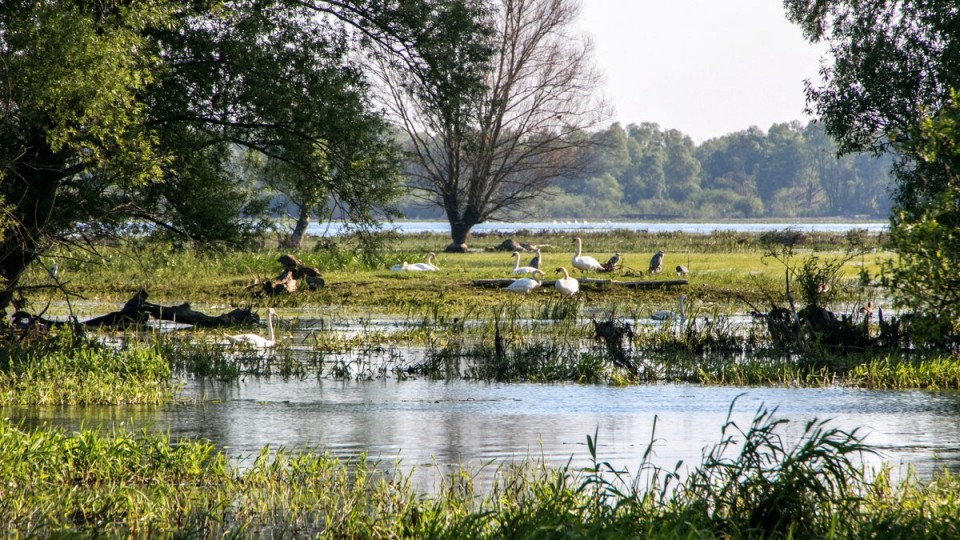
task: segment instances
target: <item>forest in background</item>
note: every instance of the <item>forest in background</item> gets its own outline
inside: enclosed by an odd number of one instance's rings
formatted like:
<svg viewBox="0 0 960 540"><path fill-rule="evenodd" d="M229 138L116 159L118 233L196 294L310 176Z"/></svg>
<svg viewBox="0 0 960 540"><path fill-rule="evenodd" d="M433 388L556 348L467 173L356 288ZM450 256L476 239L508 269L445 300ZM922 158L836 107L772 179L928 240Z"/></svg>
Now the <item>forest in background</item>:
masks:
<svg viewBox="0 0 960 540"><path fill-rule="evenodd" d="M837 157L837 147L818 122L795 122L773 124L767 132L755 127L698 143L676 129L664 129L654 123L629 124L625 128L617 122L600 131L584 135L594 143L583 148L578 173L558 179L536 205L514 210L514 219L553 218L635 219L644 218L734 218L864 216L886 218L891 204L890 191L893 155L851 154ZM405 218L444 218L437 206L426 206L409 194L401 199L398 206Z"/></svg>

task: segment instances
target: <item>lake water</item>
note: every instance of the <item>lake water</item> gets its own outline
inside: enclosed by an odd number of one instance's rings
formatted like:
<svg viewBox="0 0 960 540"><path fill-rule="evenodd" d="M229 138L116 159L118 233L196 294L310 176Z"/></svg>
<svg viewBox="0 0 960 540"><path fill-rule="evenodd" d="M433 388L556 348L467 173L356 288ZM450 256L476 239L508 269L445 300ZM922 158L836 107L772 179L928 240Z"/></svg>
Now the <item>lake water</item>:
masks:
<svg viewBox="0 0 960 540"><path fill-rule="evenodd" d="M830 223L755 222L719 223L697 223L642 221L626 222L576 220L551 220L528 222L489 222L476 225L471 234L497 233L514 234L520 231L535 232L606 232L614 230L647 231L652 233L667 232L681 232L699 234L707 234L715 231L756 233L789 229L806 232L840 233L860 229L875 233L886 230L889 223L878 221L850 221ZM417 234L424 233L449 234L449 224L444 221L400 221L383 226L385 230L394 230L402 234ZM311 223L308 227L307 234L313 236L336 236L345 232L341 223L323 224Z"/></svg>
<svg viewBox="0 0 960 540"><path fill-rule="evenodd" d="M73 429L122 423L131 428L168 432L174 438L207 438L242 463L255 456L263 445L293 449L322 449L347 459L365 452L390 464L397 458L405 469L415 467L414 482L426 492L434 488L439 474L461 464L475 469L480 486L492 479L496 466L532 457L560 467L569 461L576 468L590 464L585 437L597 433L599 459L635 472L651 438L655 437L653 463L671 470L680 459L688 466L700 465L703 452L717 442L729 409L734 405L732 418L745 430L759 407L778 408L778 416L790 420L785 440L795 441L807 421L816 418L848 431L859 427L867 442L882 453L879 457L866 457L866 465L877 466L883 461L898 467L909 463L926 477L945 467L960 471L960 394L914 391L873 391L854 389L743 388L672 384L625 386L515 383L499 384L464 381L386 380L340 382L321 378L286 382L278 378L249 379L233 384L185 381L184 397L197 402L157 407L44 408L0 411L4 415L28 425L42 423Z"/></svg>

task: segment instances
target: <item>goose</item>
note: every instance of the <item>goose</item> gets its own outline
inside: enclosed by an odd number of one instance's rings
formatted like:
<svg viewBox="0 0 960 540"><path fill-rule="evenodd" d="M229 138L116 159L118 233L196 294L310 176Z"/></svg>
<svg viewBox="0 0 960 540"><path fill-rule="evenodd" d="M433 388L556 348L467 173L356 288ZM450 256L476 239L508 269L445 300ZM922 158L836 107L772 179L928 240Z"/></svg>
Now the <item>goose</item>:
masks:
<svg viewBox="0 0 960 540"><path fill-rule="evenodd" d="M664 251L660 250L652 257L649 266L648 273L660 273L662 270L662 264L665 253Z"/></svg>
<svg viewBox="0 0 960 540"><path fill-rule="evenodd" d="M515 267L512 272L512 274L532 274L538 270L538 268L531 266L520 266L520 253L514 250L513 255L515 259Z"/></svg>
<svg viewBox="0 0 960 540"><path fill-rule="evenodd" d="M267 322L269 339L263 337L257 334L250 333L235 335L227 334L225 337L231 344L251 346L257 348L272 348L275 344L275 337L273 325L273 315L277 312L272 308L267 308L266 312L267 316Z"/></svg>
<svg viewBox="0 0 960 540"><path fill-rule="evenodd" d="M603 270L603 265L593 257L581 255L582 247L582 241L580 237L574 237L574 241L576 245L576 251L571 260L573 267L582 271L591 270Z"/></svg>
<svg viewBox="0 0 960 540"><path fill-rule="evenodd" d="M426 257L426 263L419 263L408 265L403 269L409 271L438 271L441 269L430 262L437 256L431 251Z"/></svg>
<svg viewBox="0 0 960 540"><path fill-rule="evenodd" d="M562 294L569 297L573 296L579 289L579 281L570 277L567 271L563 266L556 269L556 273L562 273L564 277L555 281L555 289Z"/></svg>
<svg viewBox="0 0 960 540"><path fill-rule="evenodd" d="M661 310L656 312L651 315L651 318L658 321L675 320L685 320L684 305L685 295L680 295L678 298L678 309L676 313L668 310Z"/></svg>
<svg viewBox="0 0 960 540"><path fill-rule="evenodd" d="M512 292L529 293L533 290L541 286L541 285L544 274L541 270L536 269L532 272L534 278L525 277L514 280L511 284L504 288L504 290ZM540 280L534 279L539 275Z"/></svg>

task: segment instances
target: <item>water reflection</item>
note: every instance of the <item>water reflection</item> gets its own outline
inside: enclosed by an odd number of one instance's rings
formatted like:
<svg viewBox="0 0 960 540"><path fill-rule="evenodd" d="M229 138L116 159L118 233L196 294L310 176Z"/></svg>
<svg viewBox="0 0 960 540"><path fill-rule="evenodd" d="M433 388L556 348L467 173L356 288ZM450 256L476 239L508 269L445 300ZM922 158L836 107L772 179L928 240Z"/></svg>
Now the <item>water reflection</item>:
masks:
<svg viewBox="0 0 960 540"><path fill-rule="evenodd" d="M700 464L703 452L719 440L721 428L735 399L732 417L744 430L761 404L778 408L778 415L789 420L786 441L796 440L808 419L833 419L830 425L846 429L860 428L868 443L882 452L880 457L866 460L870 466L912 464L925 477L944 466L960 470L960 397L955 393L901 392L835 388L815 389L711 387L677 384L620 387L566 384L499 384L462 381L392 380L337 382L326 380L283 381L275 379L251 379L230 385L186 380L184 397L194 401L162 407L50 408L2 411L4 415L28 425L44 423L74 430L82 426L110 428L120 423L133 428L169 432L173 438L203 438L211 441L244 464L264 446L326 450L340 457L355 457L363 453L390 463L399 458L404 467L418 466L415 479L422 488L432 489L439 470L459 465L478 468L485 463L497 465L532 457L560 466L570 461L576 468L589 464L585 436L597 433L600 458L625 469L635 470L653 435L654 463L670 469L681 459L688 467ZM493 475L495 467L487 466L480 475L481 482Z"/></svg>

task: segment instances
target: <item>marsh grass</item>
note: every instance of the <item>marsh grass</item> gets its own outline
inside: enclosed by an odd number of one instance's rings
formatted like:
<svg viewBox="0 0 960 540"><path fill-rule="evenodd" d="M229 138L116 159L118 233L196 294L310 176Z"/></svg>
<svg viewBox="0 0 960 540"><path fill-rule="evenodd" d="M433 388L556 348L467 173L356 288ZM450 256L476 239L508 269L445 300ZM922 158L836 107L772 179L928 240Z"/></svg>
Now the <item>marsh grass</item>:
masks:
<svg viewBox="0 0 960 540"><path fill-rule="evenodd" d="M120 349L105 346L65 329L42 339L22 342L7 342L0 349L0 405L100 405L125 403L130 404L158 404L170 401L175 393L175 387L171 382L171 369L165 358L154 347L134 345Z"/></svg>
<svg viewBox="0 0 960 540"><path fill-rule="evenodd" d="M478 310L484 311L508 301L509 293L471 286L473 279L510 277L513 260L507 252L489 251L439 255L440 272L403 273L386 270L401 259L421 260L428 251L438 251L450 241L443 235L403 235L371 253L363 249L352 239L316 239L295 254L306 264L320 269L327 284L323 289L273 297L260 296L251 284L254 278L271 279L280 269L277 259L283 251L267 249L243 252L227 251L200 253L157 242L139 241L127 246L103 246L96 258L85 253L57 253L49 256L60 263L60 279L67 289L89 300L120 303L144 287L155 302L205 304L297 306L337 306L342 311L376 310L402 315L425 306L441 306L440 317L462 318ZM612 277L625 280L671 279L673 266L680 263L690 268L688 292L714 302L738 303L741 297L756 303L775 297L783 290L782 266L764 257L766 246L756 234L716 232L708 235L673 233L654 234L619 231L608 233L583 233L586 252L602 258L621 251L624 258L624 271ZM675 291L630 289L622 287L582 287L579 310L605 303L635 304L639 301L662 301L675 296ZM837 298L845 299L864 271L875 276L885 257L875 236L867 235L866 245L872 250L858 260L846 261L838 271ZM544 244L544 269L568 264L573 251L570 237L534 232L514 237L520 241ZM795 254L815 254L825 261L843 257L845 237L803 233L793 247ZM651 254L662 248L667 252L664 274L650 276L644 273ZM40 287L53 285L40 265L27 271L24 285ZM545 300L557 298L553 291L541 290L518 301L541 307ZM472 245L478 249L491 248L507 238L499 235L478 236ZM64 299L57 288L35 290L32 299L38 302Z"/></svg>
<svg viewBox="0 0 960 540"><path fill-rule="evenodd" d="M293 452L265 447L243 468L233 464L209 442L172 440L166 435L122 430L65 432L46 428L27 430L0 420L0 515L6 534L30 537L71 536L130 537L437 538L875 538L954 538L960 530L955 498L960 484L948 471L926 482L909 473L896 482L887 467L870 477L858 463L873 451L855 431L843 431L815 418L803 424L800 432L788 435L788 422L761 405L746 427L732 421L733 402L718 443L705 451L701 463L687 471L681 462L666 470L653 462L657 428L635 467L619 468L602 459L596 434L586 437L590 464L581 469L547 466L533 458L498 466L488 487L477 487L477 470L442 471L431 495L416 491L408 467L360 458L341 460L320 450Z"/></svg>

